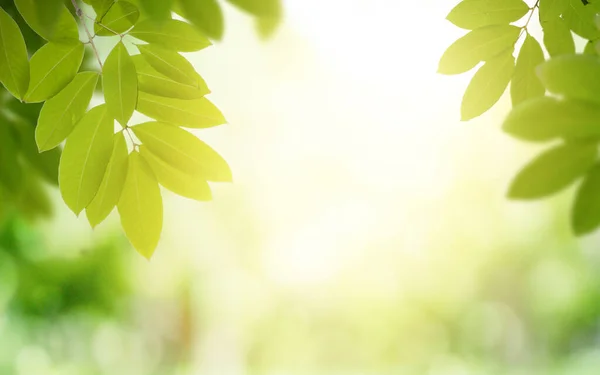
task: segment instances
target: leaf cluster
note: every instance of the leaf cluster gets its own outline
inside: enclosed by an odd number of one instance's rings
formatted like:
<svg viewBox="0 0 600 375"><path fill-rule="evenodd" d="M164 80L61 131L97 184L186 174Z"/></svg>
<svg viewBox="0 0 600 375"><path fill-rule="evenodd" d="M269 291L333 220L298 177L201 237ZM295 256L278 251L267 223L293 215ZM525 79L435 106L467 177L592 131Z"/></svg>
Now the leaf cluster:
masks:
<svg viewBox="0 0 600 375"><path fill-rule="evenodd" d="M84 212L92 227L99 226L116 207L126 235L139 253L148 258L152 256L159 241L163 223L162 187L184 197L200 201L213 200L209 182L231 182L232 173L227 163L218 153L187 130L215 127L226 123L225 115L206 97L210 91L205 81L181 53L201 51L223 36L224 24L221 6L216 0L87 0L83 2L56 0L15 0L0 2L0 81L5 89L0 114L0 195L24 212L29 206L35 215L50 213L50 206L42 180L57 185L67 206L77 215ZM281 15L280 0L228 0L232 4L256 17L260 34L266 37L274 31ZM105 37L116 41L107 58L102 62L96 48L97 39ZM133 124L131 120L135 111L153 120L142 124ZM93 95L100 96L104 103L90 108ZM184 20L173 18L174 13Z"/></svg>

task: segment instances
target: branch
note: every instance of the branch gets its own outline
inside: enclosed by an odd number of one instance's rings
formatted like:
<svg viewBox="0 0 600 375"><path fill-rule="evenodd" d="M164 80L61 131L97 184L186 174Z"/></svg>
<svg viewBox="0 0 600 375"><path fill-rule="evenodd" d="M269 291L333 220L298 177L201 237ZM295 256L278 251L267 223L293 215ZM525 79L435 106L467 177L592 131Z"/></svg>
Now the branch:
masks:
<svg viewBox="0 0 600 375"><path fill-rule="evenodd" d="M97 59L101 70L103 69L103 65L100 58L96 47L94 43L93 38L85 22L85 15L81 8L78 5L76 0L71 0L72 3L77 15L80 19L83 26L88 37L88 43L91 45L95 55Z"/></svg>

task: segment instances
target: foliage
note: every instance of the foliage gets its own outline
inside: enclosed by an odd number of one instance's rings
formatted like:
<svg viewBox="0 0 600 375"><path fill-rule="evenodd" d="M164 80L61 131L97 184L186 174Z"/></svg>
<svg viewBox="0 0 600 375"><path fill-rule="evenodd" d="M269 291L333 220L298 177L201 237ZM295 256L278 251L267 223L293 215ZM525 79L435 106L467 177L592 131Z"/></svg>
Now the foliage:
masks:
<svg viewBox="0 0 600 375"><path fill-rule="evenodd" d="M92 227L98 226L117 207L125 233L138 251L149 259L154 252L162 231L162 202L160 186L186 197L200 201L212 200L209 182L231 182L233 173L219 154L183 128L209 128L227 123L225 117L205 96L211 92L205 82L181 52L201 51L224 36L224 21L220 4L214 0L118 0L86 0L82 2L57 0L5 0L0 2L0 81L3 85L0 116L0 197L7 207L35 217L51 212L43 181L58 185L66 205L78 216L84 211ZM228 0L232 4L256 17L258 34L266 37L274 31L281 14L280 0ZM112 38L116 43L103 62L96 47L97 38ZM132 124L131 118L136 111L155 120L141 125ZM101 94L105 103L88 109L94 93ZM185 20L173 19L174 13Z"/></svg>
<svg viewBox="0 0 600 375"><path fill-rule="evenodd" d="M511 199L530 200L543 198L559 192L581 180L572 209L571 224L575 234L580 235L592 232L600 226L600 185L598 151L600 139L600 58L597 53L600 49L600 0L537 0L531 8L522 0L462 0L446 18L457 26L471 31L451 45L441 57L438 73L450 75L467 72L482 62L467 88L462 101L461 116L463 121L471 120L488 111L501 97L509 85L513 108L503 123L503 130L513 137L530 142L561 142L547 150L520 171L511 184L508 194ZM543 44L548 60L540 43L529 31L536 12L543 35ZM582 52L576 52L575 41L578 37L589 40ZM519 41L523 42L518 50Z"/></svg>

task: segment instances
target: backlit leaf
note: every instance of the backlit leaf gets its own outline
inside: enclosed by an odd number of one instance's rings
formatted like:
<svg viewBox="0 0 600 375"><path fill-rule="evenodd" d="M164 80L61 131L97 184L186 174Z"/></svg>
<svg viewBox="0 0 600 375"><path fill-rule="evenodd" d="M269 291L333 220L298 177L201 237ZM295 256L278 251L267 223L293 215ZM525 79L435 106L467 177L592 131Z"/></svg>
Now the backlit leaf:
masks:
<svg viewBox="0 0 600 375"><path fill-rule="evenodd" d="M123 133L118 133L114 135L112 155L111 156L98 191L92 201L86 208L86 215L90 224L93 228L106 219L118 202L121 195L127 174L128 160L128 151L126 142Z"/></svg>
<svg viewBox="0 0 600 375"><path fill-rule="evenodd" d="M17 98L22 99L27 90L29 82L29 64L27 50L23 36L17 24L4 10L0 8L0 81L9 92Z"/></svg>
<svg viewBox="0 0 600 375"><path fill-rule="evenodd" d="M136 104L138 91L137 84L137 76L135 66L124 45L121 41L113 49L106 60L103 71L103 82L104 97L109 114L118 121L121 125L126 126L134 111Z"/></svg>
<svg viewBox="0 0 600 375"><path fill-rule="evenodd" d="M69 208L77 215L92 201L99 188L112 152L113 142L114 122L108 113L105 104L94 108L84 115L67 140L61 157L59 169L59 185L62 197Z"/></svg>
<svg viewBox="0 0 600 375"><path fill-rule="evenodd" d="M529 6L521 0L463 0L448 14L447 19L455 25L465 29L476 29L485 26L497 24L508 24L518 20L524 16L529 10Z"/></svg>
<svg viewBox="0 0 600 375"><path fill-rule="evenodd" d="M579 236L587 234L592 232L600 226L600 164L597 164L587 172L581 185L579 186L571 214L571 225L575 234Z"/></svg>
<svg viewBox="0 0 600 375"><path fill-rule="evenodd" d="M147 259L151 258L158 244L162 230L163 212L161 192L155 176L145 160L135 151L129 155L127 177L117 206L123 228L130 241L136 250Z"/></svg>
<svg viewBox="0 0 600 375"><path fill-rule="evenodd" d="M450 75L463 73L473 68L481 61L486 61L496 56L514 45L520 33L520 28L510 25L492 25L474 30L459 39L450 46L444 53L439 63L438 73Z"/></svg>
<svg viewBox="0 0 600 375"><path fill-rule="evenodd" d="M129 35L144 41L167 49L171 49L177 51L187 52L198 51L211 45L210 40L200 33L191 24L177 20L170 19L159 23L151 20L145 20L140 22L130 31Z"/></svg>
<svg viewBox="0 0 600 375"><path fill-rule="evenodd" d="M538 67L537 72L546 89L555 94L559 94L567 97L598 102L600 106L600 58L597 56L583 55L566 55L553 58Z"/></svg>
<svg viewBox="0 0 600 375"><path fill-rule="evenodd" d="M205 128L217 126L226 123L226 121L219 109L207 99L203 98L191 100L184 100L154 96L140 91L138 100L137 111L159 121L190 128Z"/></svg>
<svg viewBox="0 0 600 375"><path fill-rule="evenodd" d="M159 183L167 189L181 196L200 201L208 201L212 200L212 193L207 182L198 177L187 174L177 169L149 151L143 144L140 148L140 154L148 163L158 179Z"/></svg>
<svg viewBox="0 0 600 375"><path fill-rule="evenodd" d="M232 4L243 10L252 14L259 17L278 17L281 13L281 4L280 0L227 0ZM512 1L521 1L519 0L509 0Z"/></svg>
<svg viewBox="0 0 600 375"><path fill-rule="evenodd" d="M43 17L40 19L39 14L44 12L44 1L36 0L13 0L19 12L30 28L43 38L50 41L59 41L68 40L75 41L79 39L79 33L77 24L75 19L63 4L58 20L49 20Z"/></svg>
<svg viewBox="0 0 600 375"><path fill-rule="evenodd" d="M209 37L216 40L222 39L224 28L224 18L221 8L216 0L178 0L179 7L181 8L182 16L188 20L203 33Z"/></svg>
<svg viewBox="0 0 600 375"><path fill-rule="evenodd" d="M526 200L542 198L558 192L566 188L587 172L595 162L597 158L597 144L594 142L586 142L584 143L568 143L549 149L536 158L521 170L512 182L508 194L510 199Z"/></svg>
<svg viewBox="0 0 600 375"><path fill-rule="evenodd" d="M142 55L146 60L154 69L175 81L186 84L198 86L201 79L190 62L182 56L176 52L168 50L152 45L139 45L138 47Z"/></svg>
<svg viewBox="0 0 600 375"><path fill-rule="evenodd" d="M540 0L539 5L539 13L540 21L543 22L556 19L557 18L566 11L570 3L570 0Z"/></svg>
<svg viewBox="0 0 600 375"><path fill-rule="evenodd" d="M255 20L256 29L259 36L264 40L270 38L275 32L281 23L281 19L279 17L275 18L266 17L262 17Z"/></svg>
<svg viewBox="0 0 600 375"><path fill-rule="evenodd" d="M81 64L83 58L84 48L83 44L77 40L77 42L59 43L49 42L37 51L32 57L30 61L30 78L29 87L25 97L25 101L30 102L40 102L48 99L52 97L62 90L75 76Z"/></svg>
<svg viewBox="0 0 600 375"><path fill-rule="evenodd" d="M125 1L118 1L111 6L108 10L101 18L97 18L94 26L94 30L97 35L106 36L110 36L123 33L135 25L138 20L140 15L139 10L136 6L129 2Z"/></svg>
<svg viewBox="0 0 600 375"><path fill-rule="evenodd" d="M596 43L592 41L588 41L585 46L584 49L583 53L587 55L592 55L596 56L597 54L596 48L595 45Z"/></svg>
<svg viewBox="0 0 600 375"><path fill-rule="evenodd" d="M600 136L600 127L597 122L600 117L600 106L594 103L572 99L559 99L551 97L539 97L523 103L512 110L503 124L503 130L509 134L517 138L530 141L545 141L560 137L567 138L583 138Z"/></svg>
<svg viewBox="0 0 600 375"><path fill-rule="evenodd" d="M506 89L513 75L514 69L514 59L510 50L488 61L476 72L467 88L463 97L461 108L461 118L463 122L479 116L491 108L500 98Z"/></svg>
<svg viewBox="0 0 600 375"><path fill-rule="evenodd" d="M115 0L86 0L93 8L96 14L96 19L101 19L111 7L115 4Z"/></svg>
<svg viewBox="0 0 600 375"><path fill-rule="evenodd" d="M537 40L531 36L527 35L518 57L511 85L511 97L513 106L533 97L544 96L545 90L536 73L536 67L545 61L544 54Z"/></svg>
<svg viewBox="0 0 600 375"><path fill-rule="evenodd" d="M225 160L215 151L209 146L184 129L170 125L157 122L150 122L132 127L136 135L151 152L173 166L185 172L213 182L231 182L232 178L231 171Z"/></svg>
<svg viewBox="0 0 600 375"><path fill-rule="evenodd" d="M542 26L544 34L544 44L551 57L567 54L575 54L575 46L573 36L565 21L561 18L554 18L556 19L549 20L542 23Z"/></svg>
<svg viewBox="0 0 600 375"><path fill-rule="evenodd" d="M156 22L164 21L170 19L171 12L171 8L174 0L163 0L159 1L153 0L138 0L141 6L143 11L148 14L149 18Z"/></svg>
<svg viewBox="0 0 600 375"><path fill-rule="evenodd" d="M89 104L98 80L99 75L94 72L83 72L76 75L74 79L61 91L57 95L45 102L40 113L37 127L35 133L35 139L40 151L47 151L59 145L67 137L84 114Z"/></svg>
<svg viewBox="0 0 600 375"><path fill-rule="evenodd" d="M570 0L570 3L563 14L563 17L572 31L576 34L588 40L598 39L600 36L600 30L597 29L594 22L596 13L600 11L600 5L596 3L590 2L586 5L583 4L582 0Z"/></svg>
<svg viewBox="0 0 600 375"><path fill-rule="evenodd" d="M138 90L154 95L182 99L198 99L210 93L210 92L204 80L200 78L194 85L190 84L182 83L173 80L155 70L146 60L142 55L131 56L136 69L138 80Z"/></svg>

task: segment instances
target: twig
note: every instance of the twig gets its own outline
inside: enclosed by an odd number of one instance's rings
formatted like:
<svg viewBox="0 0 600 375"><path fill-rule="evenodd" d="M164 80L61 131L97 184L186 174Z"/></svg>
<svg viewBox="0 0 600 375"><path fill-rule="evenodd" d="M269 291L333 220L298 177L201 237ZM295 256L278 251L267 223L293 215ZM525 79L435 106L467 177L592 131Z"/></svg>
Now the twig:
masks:
<svg viewBox="0 0 600 375"><path fill-rule="evenodd" d="M98 61L101 70L103 69L103 65L100 58L96 47L93 41L93 37L90 32L85 22L85 15L81 8L78 5L76 0L71 0L71 1L76 12L82 23L89 40L88 41L91 46Z"/></svg>

